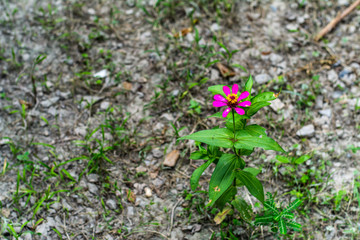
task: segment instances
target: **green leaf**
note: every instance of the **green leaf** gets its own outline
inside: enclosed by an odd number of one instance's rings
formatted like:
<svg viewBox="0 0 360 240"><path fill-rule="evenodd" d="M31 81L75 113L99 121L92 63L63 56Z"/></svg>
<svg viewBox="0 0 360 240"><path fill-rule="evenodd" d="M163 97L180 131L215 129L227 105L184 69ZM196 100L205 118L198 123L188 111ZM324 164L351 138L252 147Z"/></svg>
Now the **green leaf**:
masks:
<svg viewBox="0 0 360 240"><path fill-rule="evenodd" d="M261 202L263 203L264 201L264 192L263 187L260 181L250 173L245 171L243 171L239 170L241 171L236 171L236 176L246 187L251 194Z"/></svg>
<svg viewBox="0 0 360 240"><path fill-rule="evenodd" d="M270 223L274 221L274 216L272 215L268 215L266 216L256 216L255 220L255 224L266 224Z"/></svg>
<svg viewBox="0 0 360 240"><path fill-rule="evenodd" d="M286 234L287 232L285 221L282 219L280 219L279 224L279 229L281 234Z"/></svg>
<svg viewBox="0 0 360 240"><path fill-rule="evenodd" d="M225 125L229 130L233 132L234 126L233 122L234 122L235 119L235 131L237 131L243 129L245 124L246 124L246 121L243 120L248 119L249 119L249 117L245 115L241 115L237 114L234 115L234 120L232 114L228 114Z"/></svg>
<svg viewBox="0 0 360 240"><path fill-rule="evenodd" d="M263 136L267 136L266 131L266 129L258 125L254 124L255 125L249 125L245 127L245 129L249 134L253 136L257 136L257 137L261 135Z"/></svg>
<svg viewBox="0 0 360 240"><path fill-rule="evenodd" d="M301 164L310 159L311 157L309 155L305 155L303 156L302 156L298 158L293 162L296 164Z"/></svg>
<svg viewBox="0 0 360 240"><path fill-rule="evenodd" d="M221 196L216 202L215 204L219 209L223 209L223 208L226 204L226 203L230 202L230 199L233 199L237 192L237 190L234 186L230 186Z"/></svg>
<svg viewBox="0 0 360 240"><path fill-rule="evenodd" d="M208 87L208 91L212 92L214 95L219 94L223 96L224 97L226 97L225 93L223 91L223 86L226 86L224 85L216 85Z"/></svg>
<svg viewBox="0 0 360 240"><path fill-rule="evenodd" d="M246 115L251 116L258 112L261 108L267 106L271 104L270 102L255 102L257 103L252 103L251 106L246 109Z"/></svg>
<svg viewBox="0 0 360 240"><path fill-rule="evenodd" d="M248 98L245 100L249 100L251 96L251 92L253 84L253 80L251 75L250 75L245 85L244 90L245 91L249 92L250 94Z"/></svg>
<svg viewBox="0 0 360 240"><path fill-rule="evenodd" d="M247 73L247 69L243 66L239 64L233 64L230 66L242 69L245 73Z"/></svg>
<svg viewBox="0 0 360 240"><path fill-rule="evenodd" d="M302 201L299 199L297 199L294 201L282 212L283 214L288 213L294 210L301 205Z"/></svg>
<svg viewBox="0 0 360 240"><path fill-rule="evenodd" d="M246 130L241 130L236 132L235 147L235 148L240 149L247 149L251 150L255 147L259 147L264 149L267 150L273 150L283 152L285 152L277 142L270 138L269 137L260 135L261 136L253 136L249 134Z"/></svg>
<svg viewBox="0 0 360 240"><path fill-rule="evenodd" d="M191 152L190 159L195 160L203 159L204 160L208 159L207 155L203 153L205 152L202 151L196 151L192 153Z"/></svg>
<svg viewBox="0 0 360 240"><path fill-rule="evenodd" d="M247 204L247 203L242 197L238 196L230 203L239 211L240 215L241 218L247 221L249 221L251 220L251 216L253 212L252 209L251 205Z"/></svg>
<svg viewBox="0 0 360 240"><path fill-rule="evenodd" d="M265 207L269 209L272 213L277 214L279 214L279 211L276 207L274 202L272 201L265 201L264 204Z"/></svg>
<svg viewBox="0 0 360 240"><path fill-rule="evenodd" d="M288 219L293 219L294 218L294 214L292 213L286 213L281 215L283 216L281 217Z"/></svg>
<svg viewBox="0 0 360 240"><path fill-rule="evenodd" d="M282 163L286 163L284 164L290 163L290 162L289 158L284 156L278 155L276 155L276 160L277 160Z"/></svg>
<svg viewBox="0 0 360 240"><path fill-rule="evenodd" d="M225 128L220 128L222 129L215 129L199 131L187 136L181 137L179 140L189 139L205 143L210 145L219 146L217 147L231 148L233 145L233 140L232 142L233 136L233 132Z"/></svg>
<svg viewBox="0 0 360 240"><path fill-rule="evenodd" d="M261 170L256 168L245 168L242 170L250 173L255 177L261 172Z"/></svg>
<svg viewBox="0 0 360 240"><path fill-rule="evenodd" d="M293 228L293 230L297 231L301 231L302 225L293 221L289 220L285 220L286 226Z"/></svg>
<svg viewBox="0 0 360 240"><path fill-rule="evenodd" d="M272 92L263 92L265 93L261 93L255 96L251 99L251 103L253 104L259 102L264 102L271 101L276 99L275 94Z"/></svg>
<svg viewBox="0 0 360 240"><path fill-rule="evenodd" d="M219 118L224 118L222 116L222 112L220 111L212 115L207 117L208 118L214 117Z"/></svg>
<svg viewBox="0 0 360 240"><path fill-rule="evenodd" d="M209 185L209 194L210 202L207 206L212 206L217 200L232 184L234 180L235 176L235 169L239 167L239 162L236 156L237 155L229 154L223 154L220 158L218 163L212 175Z"/></svg>
<svg viewBox="0 0 360 240"><path fill-rule="evenodd" d="M215 158L209 160L203 164L198 168L194 171L190 179L190 182L192 191L195 191L197 187L199 180L202 174L206 169L215 159Z"/></svg>

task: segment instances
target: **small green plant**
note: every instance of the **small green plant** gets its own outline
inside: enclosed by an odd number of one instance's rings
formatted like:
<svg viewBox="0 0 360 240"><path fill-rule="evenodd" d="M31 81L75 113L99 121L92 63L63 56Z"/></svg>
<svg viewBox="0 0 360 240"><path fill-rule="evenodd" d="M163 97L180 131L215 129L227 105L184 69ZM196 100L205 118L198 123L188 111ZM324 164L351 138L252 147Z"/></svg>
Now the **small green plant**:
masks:
<svg viewBox="0 0 360 240"><path fill-rule="evenodd" d="M267 196L268 199L264 202L264 214L261 216L257 215L255 219L255 224L270 226L272 232L276 233L280 232L282 234L286 234L289 227L296 231L301 231L301 225L293 221L294 217L293 211L295 210L301 205L302 201L298 199L289 204L286 208L276 207L276 205L273 196L268 191Z"/></svg>
<svg viewBox="0 0 360 240"><path fill-rule="evenodd" d="M215 107L227 107L223 112L219 112L211 116L221 118L225 120L225 128L221 128L217 127L210 130L203 130L180 138L180 140L188 139L207 144L207 149L198 143L199 150L191 154L190 159L202 159L207 161L193 172L190 180L191 188L194 192L198 185L199 180L202 174L212 163L216 165L215 169L210 179L208 196L209 200L207 207L217 206L221 211L214 219L219 224L225 219L226 215L232 214L234 208L238 210L241 218L249 223L250 219L251 207L242 199L237 195L238 187L245 186L252 195L265 205L265 198L262 184L256 176L260 173L259 169L246 167L246 163L244 157L248 156L253 152L255 147L259 147L264 149L285 152L281 146L274 140L266 135L265 129L255 124L251 125L247 125L249 119L263 107L270 105L270 101L276 99L277 95L272 92L264 92L252 97L251 92L253 84L253 78L250 76L244 87L244 92L240 92L237 84L233 85L231 91L228 86L220 85L212 86L207 89L215 95L213 105ZM229 149L229 151L222 151L222 149ZM276 220L281 220L279 216Z"/></svg>

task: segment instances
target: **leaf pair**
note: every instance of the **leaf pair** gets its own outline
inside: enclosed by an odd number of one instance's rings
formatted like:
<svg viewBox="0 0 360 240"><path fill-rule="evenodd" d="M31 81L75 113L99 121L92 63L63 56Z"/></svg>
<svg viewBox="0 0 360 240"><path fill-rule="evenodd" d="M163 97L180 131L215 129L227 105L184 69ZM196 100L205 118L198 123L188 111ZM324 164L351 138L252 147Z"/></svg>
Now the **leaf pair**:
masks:
<svg viewBox="0 0 360 240"><path fill-rule="evenodd" d="M296 231L300 231L302 226L291 219L295 218L294 217L293 211L301 205L302 201L297 199L290 204L284 209L277 208L275 204L274 200L271 194L267 192L268 200L264 201L264 206L266 209L264 216L256 216L255 223L256 224L266 225L270 225L274 231L278 231L282 234L287 234L287 227L290 227Z"/></svg>

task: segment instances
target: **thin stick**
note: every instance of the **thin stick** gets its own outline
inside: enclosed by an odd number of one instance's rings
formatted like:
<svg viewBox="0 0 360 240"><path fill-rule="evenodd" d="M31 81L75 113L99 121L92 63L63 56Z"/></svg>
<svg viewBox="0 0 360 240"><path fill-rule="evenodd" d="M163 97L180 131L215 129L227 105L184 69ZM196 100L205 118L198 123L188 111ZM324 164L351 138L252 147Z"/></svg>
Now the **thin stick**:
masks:
<svg viewBox="0 0 360 240"><path fill-rule="evenodd" d="M318 41L325 35L335 27L335 25L350 13L359 5L360 5L360 0L357 0L350 6L341 13L343 14L338 14L338 16L331 21L325 28L323 28L315 38L315 41Z"/></svg>
<svg viewBox="0 0 360 240"><path fill-rule="evenodd" d="M182 203L183 199L179 199L175 205L173 206L171 214L171 219L170 226L168 232L171 233L173 225L174 217L175 210L176 208L180 203L181 201Z"/></svg>

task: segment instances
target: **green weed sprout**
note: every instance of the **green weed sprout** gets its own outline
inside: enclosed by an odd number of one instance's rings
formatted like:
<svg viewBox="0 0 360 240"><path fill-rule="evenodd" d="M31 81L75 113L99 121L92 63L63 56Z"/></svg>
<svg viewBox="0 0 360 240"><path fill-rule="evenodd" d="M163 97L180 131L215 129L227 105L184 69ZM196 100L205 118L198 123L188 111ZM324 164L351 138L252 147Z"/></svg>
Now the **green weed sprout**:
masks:
<svg viewBox="0 0 360 240"><path fill-rule="evenodd" d="M216 166L210 179L208 195L209 199L208 207L215 206L222 210L214 220L218 223L224 220L227 214L231 214L234 211L229 211L229 203L231 208L239 211L239 216L245 221L249 223L251 206L246 203L240 196L236 196L239 187L245 186L251 194L261 202L265 206L266 203L262 184L256 176L260 172L259 169L246 167L246 163L242 157L252 154L255 148L258 147L268 150L273 150L281 152L285 152L283 148L274 140L267 136L265 129L256 124L248 125L248 120L262 108L269 105L271 101L277 98L277 94L270 92L264 92L252 97L251 92L253 84L253 78L250 76L245 85L243 92L239 91L238 84L233 84L231 91L228 86L220 85L211 86L207 89L214 94L213 107L227 107L223 112L219 112L211 116L221 118L225 120L225 128L216 128L209 130L203 130L180 138L180 140L188 139L207 144L207 149L198 143L199 150L191 153L190 159L196 160L199 159L208 160L194 171L190 179L191 189L195 192L201 175L213 162Z"/></svg>

